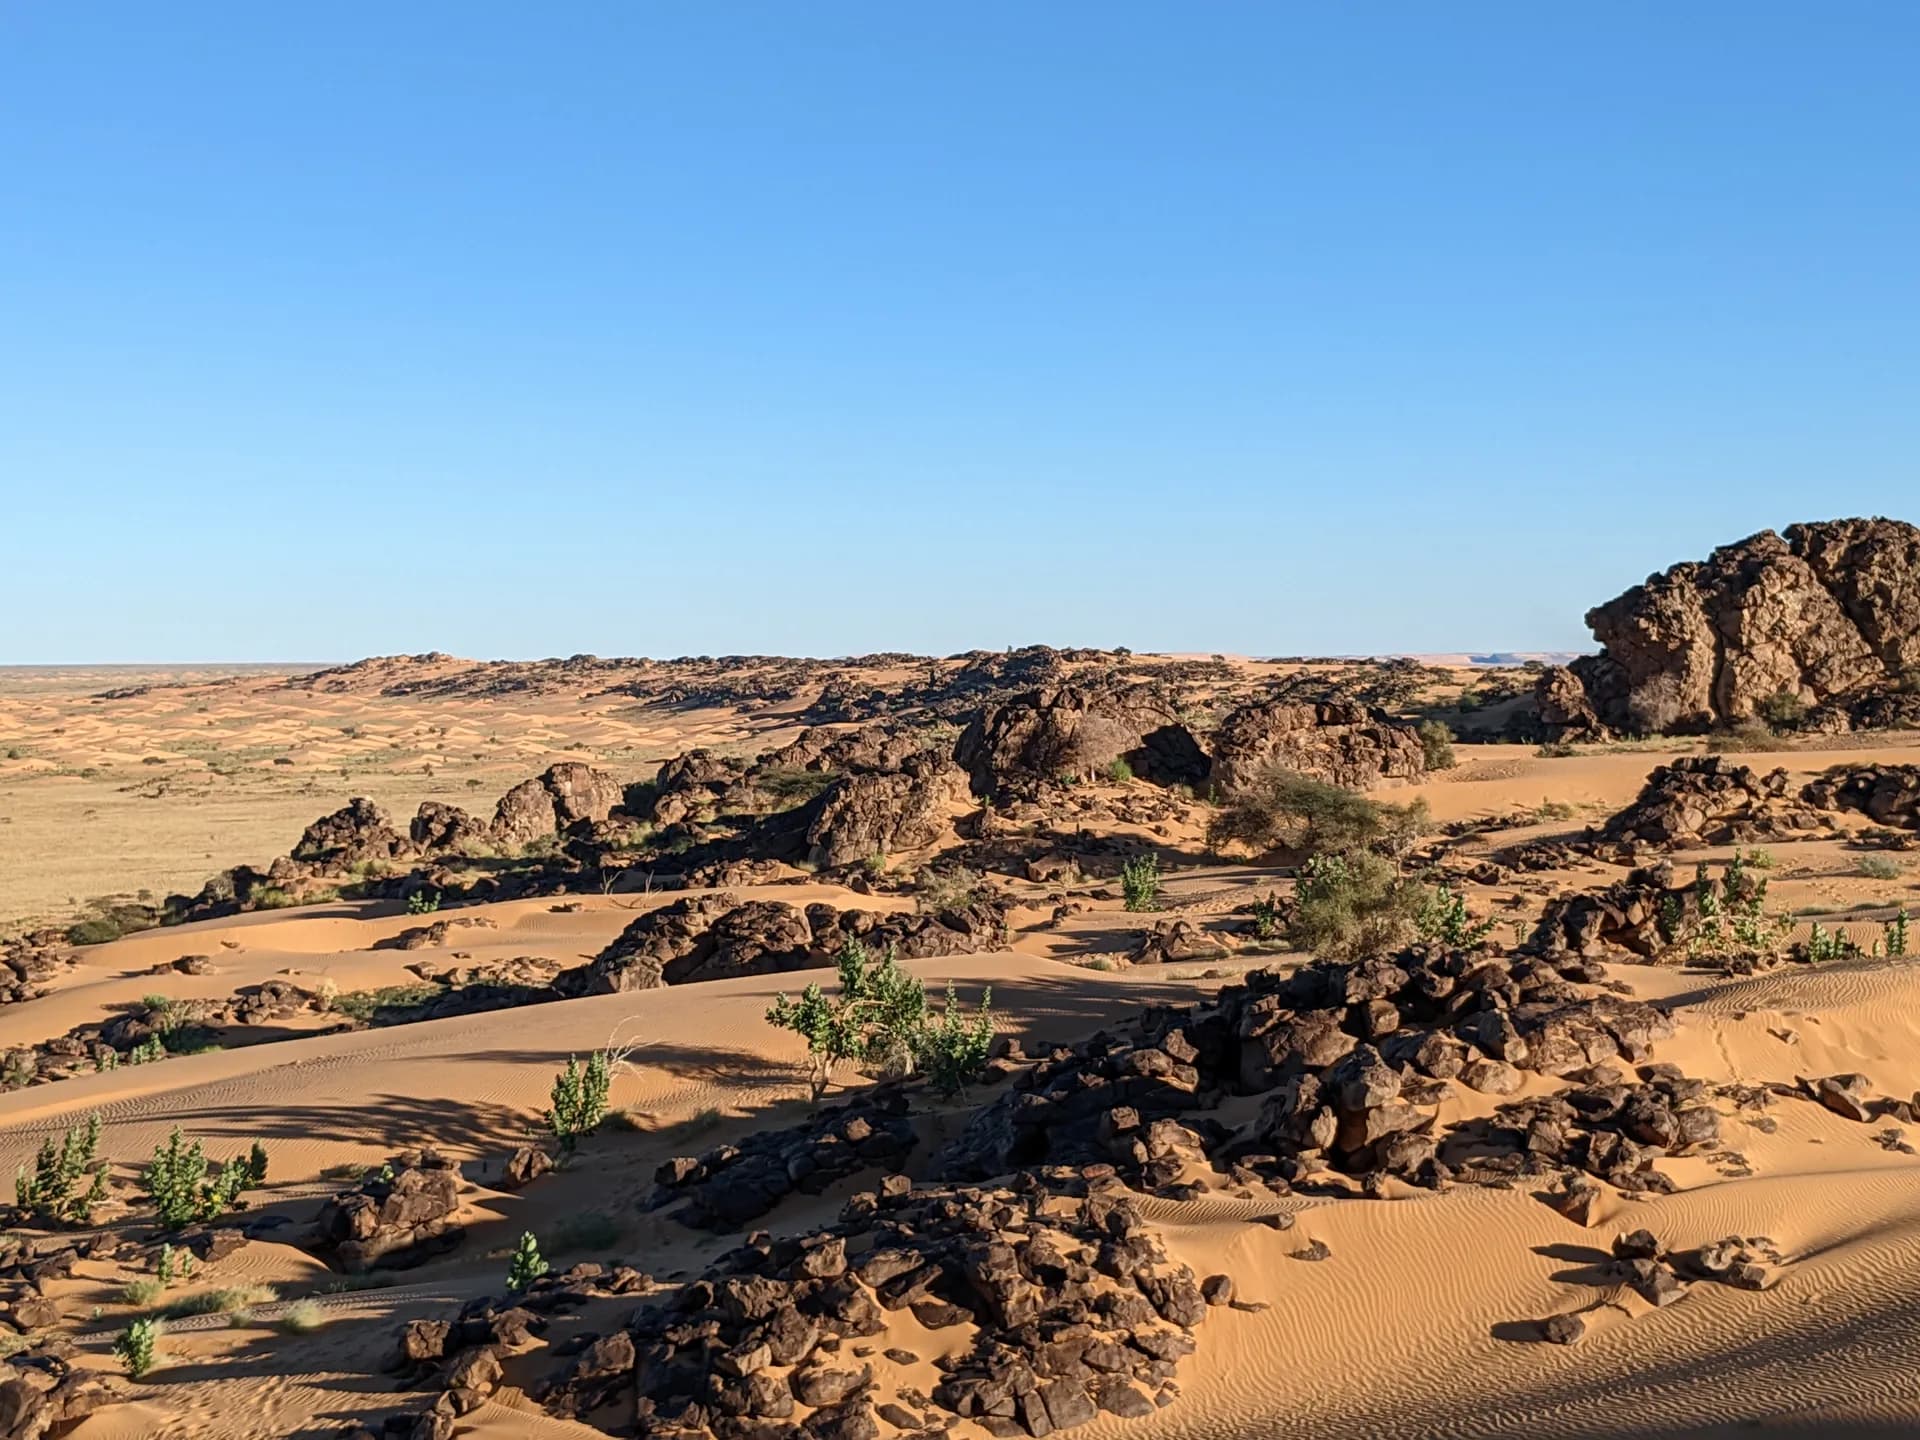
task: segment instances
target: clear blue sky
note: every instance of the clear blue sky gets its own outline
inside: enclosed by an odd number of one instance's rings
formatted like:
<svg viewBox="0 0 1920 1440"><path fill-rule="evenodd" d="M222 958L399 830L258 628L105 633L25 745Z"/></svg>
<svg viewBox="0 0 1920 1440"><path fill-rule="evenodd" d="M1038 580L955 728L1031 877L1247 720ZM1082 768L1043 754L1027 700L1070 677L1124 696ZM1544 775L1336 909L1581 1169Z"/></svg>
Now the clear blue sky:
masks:
<svg viewBox="0 0 1920 1440"><path fill-rule="evenodd" d="M1920 514L1920 5L1889 3L1366 4L886 3L132 3L11 0L0 17L0 662L319 658L438 648L474 655L950 650L1042 641L1265 653L1585 647L1584 610L1661 566L1763 527L1850 513Z"/></svg>

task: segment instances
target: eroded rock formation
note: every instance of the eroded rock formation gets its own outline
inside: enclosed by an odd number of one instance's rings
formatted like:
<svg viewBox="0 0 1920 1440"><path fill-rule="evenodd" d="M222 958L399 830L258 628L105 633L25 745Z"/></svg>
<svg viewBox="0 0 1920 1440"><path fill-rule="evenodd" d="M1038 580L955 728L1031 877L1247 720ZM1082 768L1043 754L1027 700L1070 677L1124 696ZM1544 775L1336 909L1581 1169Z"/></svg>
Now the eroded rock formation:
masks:
<svg viewBox="0 0 1920 1440"><path fill-rule="evenodd" d="M1276 765L1340 786L1362 790L1388 778L1413 779L1425 772L1425 753L1415 727L1393 721L1380 711L1352 703L1275 701L1250 704L1231 713L1213 738L1212 781L1228 791L1252 779L1265 767Z"/></svg>
<svg viewBox="0 0 1920 1440"><path fill-rule="evenodd" d="M1920 675L1920 528L1877 517L1795 525L1779 535L1769 530L1714 551L1705 561L1680 563L1589 612L1586 620L1603 651L1543 675L1535 697L1541 722L1560 733L1688 733L1747 720L1784 693L1808 708L1818 729L1846 729L1886 711L1889 698Z"/></svg>

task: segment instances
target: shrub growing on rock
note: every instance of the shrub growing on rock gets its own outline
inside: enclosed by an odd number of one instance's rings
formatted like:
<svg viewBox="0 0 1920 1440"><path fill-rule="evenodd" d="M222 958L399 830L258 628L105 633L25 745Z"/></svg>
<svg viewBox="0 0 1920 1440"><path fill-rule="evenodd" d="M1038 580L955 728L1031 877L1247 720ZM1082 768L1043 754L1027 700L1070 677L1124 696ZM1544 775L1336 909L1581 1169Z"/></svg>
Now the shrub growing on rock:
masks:
<svg viewBox="0 0 1920 1440"><path fill-rule="evenodd" d="M1755 708L1760 719L1776 730L1789 730L1798 728L1805 720L1808 708L1804 699L1795 691L1782 689L1760 701Z"/></svg>

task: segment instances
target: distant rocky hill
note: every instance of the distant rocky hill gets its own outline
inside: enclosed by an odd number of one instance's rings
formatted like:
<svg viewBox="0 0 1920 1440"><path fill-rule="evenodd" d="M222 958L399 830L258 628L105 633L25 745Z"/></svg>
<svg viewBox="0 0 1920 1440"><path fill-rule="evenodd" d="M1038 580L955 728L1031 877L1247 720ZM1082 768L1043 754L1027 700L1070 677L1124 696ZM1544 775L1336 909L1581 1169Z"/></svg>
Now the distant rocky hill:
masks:
<svg viewBox="0 0 1920 1440"><path fill-rule="evenodd" d="M1920 529L1900 521L1874 517L1793 525L1782 534L1766 531L1714 551L1705 561L1680 563L1587 613L1586 620L1603 652L1545 672L1537 690L1539 718L1554 733L1688 733L1731 725L1768 713L1803 714L1808 728L1834 731L1920 722Z"/></svg>

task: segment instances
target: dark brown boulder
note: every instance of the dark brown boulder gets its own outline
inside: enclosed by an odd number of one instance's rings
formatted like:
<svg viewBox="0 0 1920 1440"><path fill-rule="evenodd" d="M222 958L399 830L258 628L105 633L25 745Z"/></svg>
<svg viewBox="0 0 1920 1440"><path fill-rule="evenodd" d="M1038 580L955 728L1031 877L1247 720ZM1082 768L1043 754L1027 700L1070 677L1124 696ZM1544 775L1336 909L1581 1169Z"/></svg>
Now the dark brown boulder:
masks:
<svg viewBox="0 0 1920 1440"><path fill-rule="evenodd" d="M820 868L831 869L881 855L923 847L937 841L947 829L948 811L966 794L967 778L961 770L941 760L916 760L903 772L849 774L835 781L821 797L819 808L806 834L810 862Z"/></svg>
<svg viewBox="0 0 1920 1440"><path fill-rule="evenodd" d="M339 1194L324 1204L315 1223L315 1247L331 1253L335 1265L346 1273L364 1273L374 1268L395 1269L416 1266L456 1246L465 1231L450 1219L459 1208L460 1177L456 1163L429 1150L403 1159L390 1176L371 1179L356 1190Z"/></svg>
<svg viewBox="0 0 1920 1440"><path fill-rule="evenodd" d="M1042 782L1059 778L1092 779L1119 760L1126 760L1139 775L1158 780L1196 780L1205 776L1204 756L1181 720L1174 697L1156 685L1072 684L1033 691L984 710L969 724L955 747L955 759L970 775L974 792L991 795L1028 789ZM1183 766L1189 773L1170 773Z"/></svg>
<svg viewBox="0 0 1920 1440"><path fill-rule="evenodd" d="M334 864L349 864L365 860L390 858L406 850L407 842L394 830L384 809L367 797L356 797L341 809L317 820L308 826L291 852L293 860Z"/></svg>
<svg viewBox="0 0 1920 1440"><path fill-rule="evenodd" d="M511 845L526 845L577 825L604 821L621 802L624 789L610 776L583 763L570 761L556 764L538 777L520 783L507 792L498 803L490 829L496 842Z"/></svg>
<svg viewBox="0 0 1920 1440"><path fill-rule="evenodd" d="M514 785L497 803L491 827L493 838L500 843L512 846L522 846L555 835L558 829L557 814L552 796L537 777Z"/></svg>
<svg viewBox="0 0 1920 1440"><path fill-rule="evenodd" d="M458 851L491 838L491 827L484 821L457 806L431 801L422 802L410 825L410 836L414 844L424 851Z"/></svg>
<svg viewBox="0 0 1920 1440"><path fill-rule="evenodd" d="M1213 780L1228 791L1247 783L1266 769L1276 766L1347 788L1367 789L1384 779L1414 779L1425 772L1425 752L1415 727L1390 720L1383 712L1361 705L1341 702L1268 701L1247 705L1232 713L1213 736Z"/></svg>

